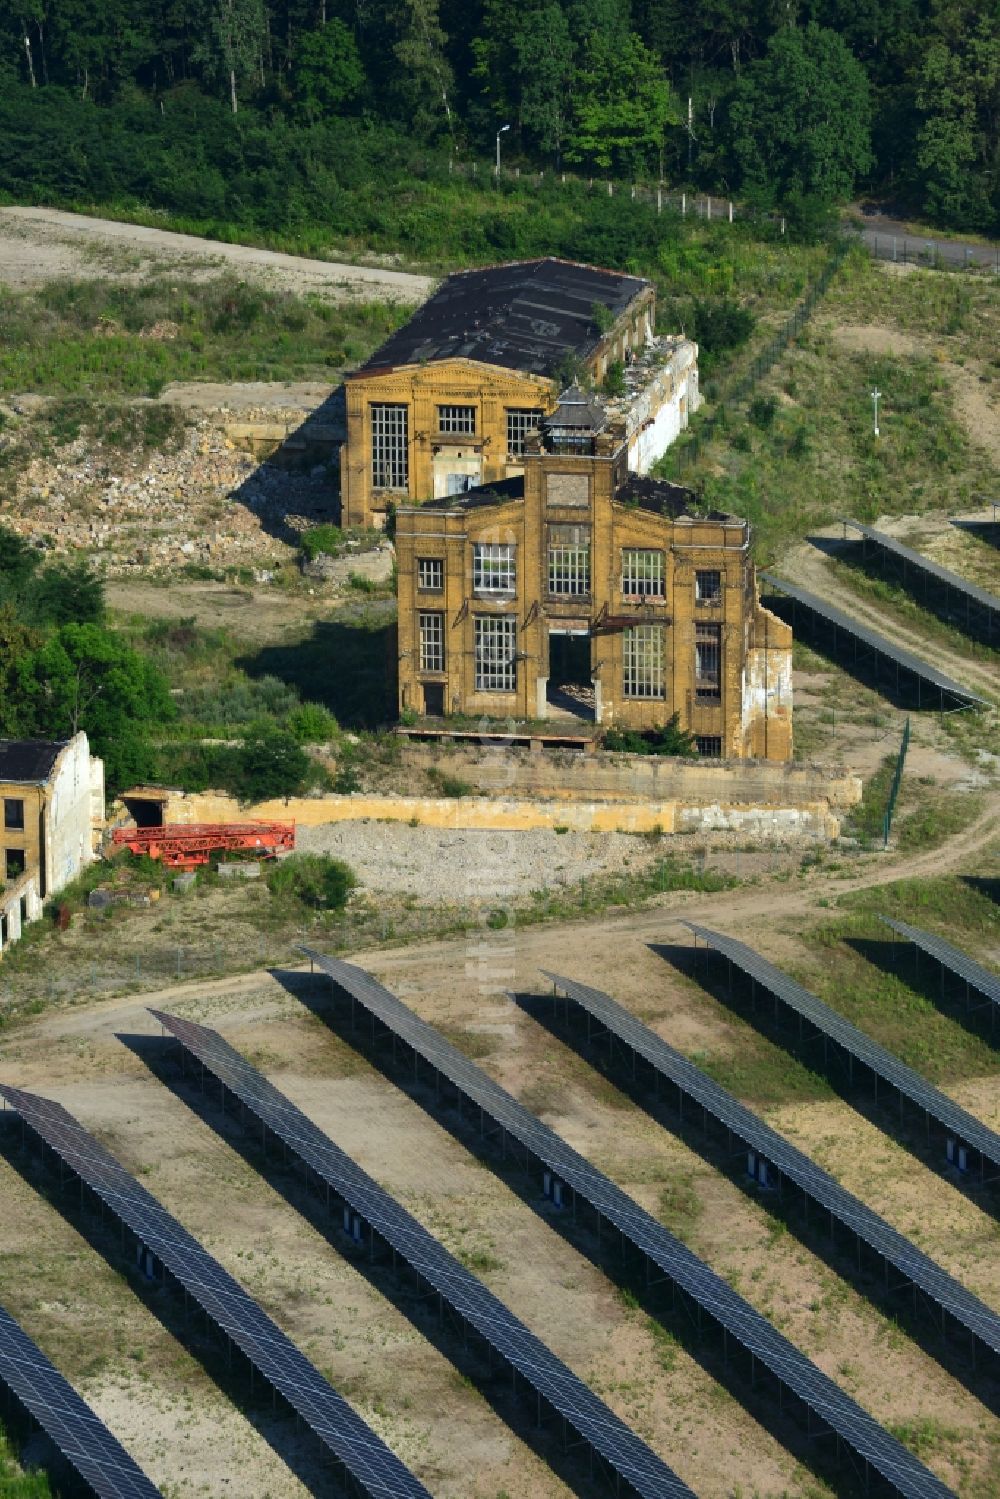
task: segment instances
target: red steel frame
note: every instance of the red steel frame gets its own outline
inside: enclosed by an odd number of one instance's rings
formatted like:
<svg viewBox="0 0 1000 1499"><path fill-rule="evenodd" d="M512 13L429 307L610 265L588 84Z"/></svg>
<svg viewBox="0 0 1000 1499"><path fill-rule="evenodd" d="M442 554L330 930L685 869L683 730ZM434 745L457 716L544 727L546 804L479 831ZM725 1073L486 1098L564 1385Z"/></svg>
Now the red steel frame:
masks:
<svg viewBox="0 0 1000 1499"><path fill-rule="evenodd" d="M231 851L252 852L262 858L274 858L283 853L292 851L295 846L295 823L260 822L241 824L168 824L152 827L114 829L113 844L126 847L136 854L146 854L172 868L191 869L208 863L214 853Z"/></svg>

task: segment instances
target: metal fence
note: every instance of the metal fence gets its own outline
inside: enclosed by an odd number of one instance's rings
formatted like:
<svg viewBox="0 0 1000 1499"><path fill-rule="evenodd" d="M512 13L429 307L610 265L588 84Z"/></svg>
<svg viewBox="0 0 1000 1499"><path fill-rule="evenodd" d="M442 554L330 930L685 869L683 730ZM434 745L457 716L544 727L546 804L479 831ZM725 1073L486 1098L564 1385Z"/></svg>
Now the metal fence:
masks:
<svg viewBox="0 0 1000 1499"><path fill-rule="evenodd" d="M1000 245L978 245L953 241L902 236L869 229L861 229L861 238L875 259L893 263L917 265L926 268L954 270L981 270L1000 275Z"/></svg>

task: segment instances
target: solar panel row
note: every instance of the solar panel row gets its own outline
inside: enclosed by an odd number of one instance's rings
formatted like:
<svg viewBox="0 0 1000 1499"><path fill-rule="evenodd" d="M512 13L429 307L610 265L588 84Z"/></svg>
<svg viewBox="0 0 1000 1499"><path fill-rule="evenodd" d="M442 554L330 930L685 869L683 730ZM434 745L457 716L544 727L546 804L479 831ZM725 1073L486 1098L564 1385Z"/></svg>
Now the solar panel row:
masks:
<svg viewBox="0 0 1000 1499"><path fill-rule="evenodd" d="M741 1345L789 1391L796 1395L850 1450L906 1499L937 1499L951 1492L904 1446L873 1419L710 1268L598 1170L366 972L346 963L304 948L308 957L356 1002L424 1060L532 1156L635 1247L655 1267Z"/></svg>
<svg viewBox="0 0 1000 1499"><path fill-rule="evenodd" d="M844 523L861 533L864 537L907 564L924 572L940 583L968 597L983 608L995 613L1000 613L1000 598L973 584L959 575L941 566L922 554L906 546L887 534L851 519L846 519Z"/></svg>
<svg viewBox="0 0 1000 1499"><path fill-rule="evenodd" d="M690 922L684 922L692 932L788 1007L810 1022L820 1033L837 1043L846 1053L896 1089L900 1096L909 1100L939 1124L946 1133L977 1152L983 1165L1000 1171L1000 1137L819 999L753 950L737 940Z"/></svg>
<svg viewBox="0 0 1000 1499"><path fill-rule="evenodd" d="M42 1428L53 1443L99 1499L158 1499L159 1492L109 1430L4 1308L0 1306L0 1381Z"/></svg>
<svg viewBox="0 0 1000 1499"><path fill-rule="evenodd" d="M729 1130L756 1156L762 1158L848 1228L933 1302L948 1313L993 1352L1000 1354L1000 1317L888 1223L839 1184L834 1178L609 996L586 985L548 972L544 975L610 1033Z"/></svg>
<svg viewBox="0 0 1000 1499"><path fill-rule="evenodd" d="M922 659L899 647L882 635L871 629L818 596L768 572L762 572L760 576L762 581L836 629L850 636L874 652L946 696L966 704L975 703L988 707L987 700L947 676Z"/></svg>
<svg viewBox="0 0 1000 1499"><path fill-rule="evenodd" d="M971 988L977 990L988 1002L1000 1007L1000 977L973 960L968 955L939 937L903 922L880 916L881 921L908 940L962 980Z"/></svg>
<svg viewBox="0 0 1000 1499"><path fill-rule="evenodd" d="M195 1023L153 1009L152 1015L214 1076L394 1250L545 1399L548 1403L643 1499L692 1499L691 1490L560 1360L522 1322L406 1210L217 1033Z"/></svg>
<svg viewBox="0 0 1000 1499"><path fill-rule="evenodd" d="M30 1130L96 1194L145 1246L288 1403L371 1499L428 1499L427 1491L225 1269L61 1105L6 1085L0 1085L0 1094Z"/></svg>

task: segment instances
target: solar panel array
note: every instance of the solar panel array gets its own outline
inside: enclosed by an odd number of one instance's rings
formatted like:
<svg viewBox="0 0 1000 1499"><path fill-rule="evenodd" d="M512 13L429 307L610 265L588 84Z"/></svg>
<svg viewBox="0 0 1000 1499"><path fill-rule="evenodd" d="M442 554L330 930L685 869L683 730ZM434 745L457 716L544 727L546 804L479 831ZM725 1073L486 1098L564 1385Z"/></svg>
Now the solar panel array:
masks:
<svg viewBox="0 0 1000 1499"><path fill-rule="evenodd" d="M1000 1137L818 998L743 943L693 923L684 922L691 931L836 1043L941 1125L945 1130L978 1151L984 1161L1000 1169Z"/></svg>
<svg viewBox="0 0 1000 1499"><path fill-rule="evenodd" d="M885 924L910 941L967 984L981 993L987 1000L1000 1007L1000 977L975 961L959 949L937 936L905 923L885 917L879 917Z"/></svg>
<svg viewBox="0 0 1000 1499"><path fill-rule="evenodd" d="M987 705L987 700L939 671L927 662L896 645L888 639L814 594L768 572L759 574L763 581L838 629L847 633L896 665L959 701Z"/></svg>
<svg viewBox="0 0 1000 1499"><path fill-rule="evenodd" d="M991 1350L1000 1354L1000 1317L876 1213L845 1189L829 1174L609 996L586 985L548 972L544 975L611 1033L758 1154L763 1156L791 1182L841 1222Z"/></svg>
<svg viewBox="0 0 1000 1499"><path fill-rule="evenodd" d="M604 1175L364 970L305 948L306 955L341 988L479 1108L602 1217L748 1351L897 1491L911 1499L938 1499L951 1492L916 1457L857 1404L700 1259Z"/></svg>
<svg viewBox="0 0 1000 1499"><path fill-rule="evenodd" d="M372 1499L430 1499L426 1490L225 1269L61 1105L6 1085L0 1085L0 1094L26 1124L99 1197L154 1255L288 1403Z"/></svg>
<svg viewBox="0 0 1000 1499"><path fill-rule="evenodd" d="M0 1382L10 1390L99 1499L158 1499L159 1492L109 1430L4 1308L0 1306Z"/></svg>
<svg viewBox="0 0 1000 1499"><path fill-rule="evenodd" d="M383 1238L472 1327L499 1352L637 1493L649 1499L692 1499L691 1490L473 1274L321 1130L213 1030L152 1009L155 1018L277 1137Z"/></svg>
<svg viewBox="0 0 1000 1499"><path fill-rule="evenodd" d="M845 523L907 564L919 569L943 584L965 595L990 612L1000 612L1000 598L973 584L959 575L943 567L924 555L902 544L891 536L849 518Z"/></svg>

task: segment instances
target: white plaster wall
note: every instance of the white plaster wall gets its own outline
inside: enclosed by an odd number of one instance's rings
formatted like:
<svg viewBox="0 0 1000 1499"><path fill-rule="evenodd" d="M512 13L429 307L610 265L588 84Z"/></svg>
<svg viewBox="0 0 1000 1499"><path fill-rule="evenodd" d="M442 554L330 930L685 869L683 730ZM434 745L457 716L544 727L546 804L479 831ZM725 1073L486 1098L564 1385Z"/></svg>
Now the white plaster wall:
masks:
<svg viewBox="0 0 1000 1499"><path fill-rule="evenodd" d="M747 731L755 720L778 717L778 709L786 710L790 716L792 708L792 654L790 649L768 648L754 648L747 652L742 682L742 728Z"/></svg>
<svg viewBox="0 0 1000 1499"><path fill-rule="evenodd" d="M648 425L638 431L630 447L628 463L630 471L640 475L646 475L652 466L676 438L681 430L681 423L679 395L675 394L673 398L663 404Z"/></svg>
<svg viewBox="0 0 1000 1499"><path fill-rule="evenodd" d="M84 866L93 860L93 827L94 771L86 735L80 731L62 750L49 784L45 812L45 828L47 896L55 894L78 875ZM100 776L101 799L103 802L103 764L96 762L101 765Z"/></svg>

